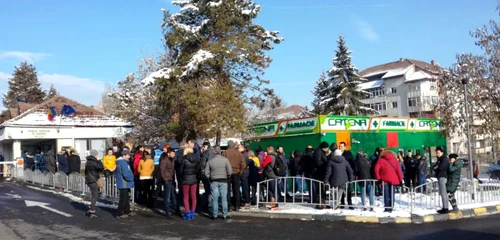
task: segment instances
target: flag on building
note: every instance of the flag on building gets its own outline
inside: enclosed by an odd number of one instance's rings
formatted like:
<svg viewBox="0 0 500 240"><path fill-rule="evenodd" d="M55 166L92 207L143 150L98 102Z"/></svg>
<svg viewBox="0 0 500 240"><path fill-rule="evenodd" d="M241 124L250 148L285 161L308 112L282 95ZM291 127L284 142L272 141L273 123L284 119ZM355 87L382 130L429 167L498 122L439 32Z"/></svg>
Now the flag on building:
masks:
<svg viewBox="0 0 500 240"><path fill-rule="evenodd" d="M74 108L71 106L67 105L63 105L62 109L61 110L61 115L66 116L68 116L74 114L76 112Z"/></svg>
<svg viewBox="0 0 500 240"><path fill-rule="evenodd" d="M48 119L49 121L53 121L55 117L57 114L55 108L52 106L50 106L48 110Z"/></svg>

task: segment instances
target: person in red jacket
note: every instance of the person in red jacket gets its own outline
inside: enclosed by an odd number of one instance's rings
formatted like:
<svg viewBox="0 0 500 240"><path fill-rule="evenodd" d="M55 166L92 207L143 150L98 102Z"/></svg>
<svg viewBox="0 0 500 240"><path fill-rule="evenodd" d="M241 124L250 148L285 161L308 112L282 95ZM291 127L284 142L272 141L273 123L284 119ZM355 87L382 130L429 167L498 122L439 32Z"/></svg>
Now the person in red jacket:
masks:
<svg viewBox="0 0 500 240"><path fill-rule="evenodd" d="M137 146L134 153L132 165L134 177L134 182L135 186L134 190L134 194L136 201L136 203L140 204L143 203L139 200L141 200L140 195L141 191L140 186L140 178L139 180L140 175L138 171L139 164L143 156L144 151L144 147L140 145L138 146Z"/></svg>
<svg viewBox="0 0 500 240"><path fill-rule="evenodd" d="M394 199L394 186L398 186L402 183L403 175L398 163L395 153L389 150L384 150L380 155L380 157L375 166L374 172L375 176L379 183L383 185L384 196L384 200L385 212L392 212Z"/></svg>

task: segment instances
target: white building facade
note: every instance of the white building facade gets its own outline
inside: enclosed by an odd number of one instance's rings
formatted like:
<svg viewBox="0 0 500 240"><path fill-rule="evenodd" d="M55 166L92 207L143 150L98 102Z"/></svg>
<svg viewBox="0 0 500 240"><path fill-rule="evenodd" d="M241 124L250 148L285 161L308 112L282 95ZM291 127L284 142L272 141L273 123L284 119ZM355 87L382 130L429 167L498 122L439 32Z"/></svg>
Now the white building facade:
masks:
<svg viewBox="0 0 500 240"><path fill-rule="evenodd" d="M123 120L107 115L96 110L61 96L56 96L41 104L37 105L30 109L23 112L0 125L0 149L3 153L6 160L12 160L20 158L24 152L36 153L38 151L46 152L49 148L56 152L63 148L74 148L83 161L91 149L97 150L102 157L105 153L106 149L113 146L113 139L120 139L125 137L133 128L132 124ZM70 116L61 116L60 113L63 105L71 106L76 112ZM49 107L53 107L56 111L57 115L50 121L48 117Z"/></svg>
<svg viewBox="0 0 500 240"><path fill-rule="evenodd" d="M378 111L380 116L391 117L431 117L433 105L438 99L435 70L437 67L432 60L430 64L417 60L401 59L398 61L389 63L368 68L360 72L360 76L366 78L369 82L360 85L360 88L370 93L370 97L362 100L366 106Z"/></svg>

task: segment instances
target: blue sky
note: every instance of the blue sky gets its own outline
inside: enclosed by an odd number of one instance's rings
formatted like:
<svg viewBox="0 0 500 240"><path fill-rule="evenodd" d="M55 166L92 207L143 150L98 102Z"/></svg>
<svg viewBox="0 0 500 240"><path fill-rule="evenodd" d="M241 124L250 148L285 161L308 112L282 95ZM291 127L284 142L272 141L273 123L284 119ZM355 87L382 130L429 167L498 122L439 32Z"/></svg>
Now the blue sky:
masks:
<svg viewBox="0 0 500 240"><path fill-rule="evenodd" d="M434 60L442 66L451 66L457 52L479 52L468 32L481 26L491 19L499 20L495 10L497 0L466 1L462 0L446 0L434 1L428 0L410 1L388 0L381 1L291 0L254 0L262 6L262 11L257 21L269 30L279 30L286 40L269 53L274 60L264 77L271 80L271 85L287 104L309 105L313 97L310 93L320 72L330 68L339 34L344 34L348 45L352 51L353 62L360 70L375 65L397 60L401 57L428 61ZM161 38L162 8L177 10L168 0L108 0L104 1L78 0L23 1L13 0L0 0L0 92L5 93L8 87L7 81L16 65L25 60L33 62L37 69L43 86L47 88L53 83L63 95L89 105L97 104L106 84L113 86L126 75L137 70L137 62L145 52L154 52L161 49Z"/></svg>

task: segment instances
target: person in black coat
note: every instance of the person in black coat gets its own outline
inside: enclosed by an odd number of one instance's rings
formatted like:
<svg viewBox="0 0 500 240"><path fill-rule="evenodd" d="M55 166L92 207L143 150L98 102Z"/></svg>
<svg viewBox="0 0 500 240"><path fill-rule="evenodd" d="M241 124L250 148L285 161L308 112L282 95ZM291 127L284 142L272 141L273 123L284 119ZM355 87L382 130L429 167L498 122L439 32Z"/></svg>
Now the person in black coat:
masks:
<svg viewBox="0 0 500 240"><path fill-rule="evenodd" d="M436 148L436 154L438 158L436 163L433 168L436 174L436 177L438 180L439 193L442 199L442 204L443 208L442 209L438 211L438 213L445 214L449 212L448 205L448 201L449 201L447 192L446 187L450 162L446 155L444 155L444 151L441 147L437 147L439 148Z"/></svg>
<svg viewBox="0 0 500 240"><path fill-rule="evenodd" d="M200 163L199 158L192 148L186 147L183 152L183 163L180 169L181 178L182 184L183 200L184 204L185 212L184 220L190 220L194 218L194 214L196 209L197 201L197 196L196 191L199 180L200 168ZM190 197L191 199L191 205L190 202Z"/></svg>
<svg viewBox="0 0 500 240"><path fill-rule="evenodd" d="M67 176L69 173L68 156L66 150L63 148L62 148L60 153L57 154L58 167L58 171L65 173Z"/></svg>
<svg viewBox="0 0 500 240"><path fill-rule="evenodd" d="M85 174L85 182L89 187L91 191L91 203L89 209L87 213L90 214L95 214L96 211L95 206L98 198L99 192L98 185L97 183L100 178L100 173L104 170L103 163L97 159L99 153L95 150L90 150L90 156L86 157Z"/></svg>
<svg viewBox="0 0 500 240"><path fill-rule="evenodd" d="M69 173L75 173L80 174L81 164L81 160L79 155L77 155L76 150L72 149L70 152L70 156L68 158Z"/></svg>
<svg viewBox="0 0 500 240"><path fill-rule="evenodd" d="M317 149L313 152L313 172L312 177L316 180L323 181L328 161L326 156L328 155L329 149L329 144L326 142L322 142ZM320 199L320 190L322 197L326 196L326 190L322 186L321 189L318 181L313 183L312 191L313 203L320 203L318 204L324 203L324 199ZM317 205L317 209L323 209L323 206Z"/></svg>
<svg viewBox="0 0 500 240"><path fill-rule="evenodd" d="M303 180L302 178L304 173L303 170L302 166L300 165L300 161L302 158L302 154L300 151L296 150L292 153L289 163L289 166L290 176L295 177L295 183L296 181L295 189L293 189L294 192L303 193L304 193L303 186Z"/></svg>
<svg viewBox="0 0 500 240"><path fill-rule="evenodd" d="M341 196L345 195L346 188L346 184L354 179L353 170L345 159L342 155L342 151L338 149L334 151L327 164L325 175L323 182L326 184L330 184L330 186L338 188L337 200L337 204L340 202Z"/></svg>
<svg viewBox="0 0 500 240"><path fill-rule="evenodd" d="M45 158L45 170L53 174L57 171L57 163L55 155L53 150L51 149L47 151Z"/></svg>

